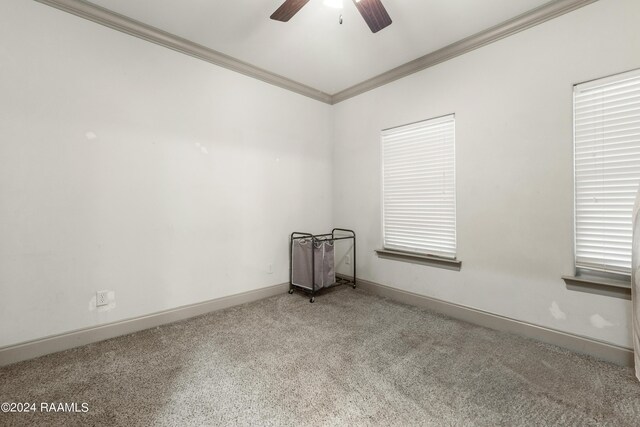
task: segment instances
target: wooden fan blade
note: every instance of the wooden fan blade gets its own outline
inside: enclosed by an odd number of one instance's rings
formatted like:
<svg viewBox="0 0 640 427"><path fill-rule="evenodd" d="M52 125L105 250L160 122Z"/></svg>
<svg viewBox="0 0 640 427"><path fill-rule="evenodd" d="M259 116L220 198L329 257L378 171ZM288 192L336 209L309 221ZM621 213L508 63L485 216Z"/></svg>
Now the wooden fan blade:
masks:
<svg viewBox="0 0 640 427"><path fill-rule="evenodd" d="M380 0L353 0L353 2L373 33L375 33L386 27L392 23L391 19L385 8Z"/></svg>
<svg viewBox="0 0 640 427"><path fill-rule="evenodd" d="M271 19L280 21L285 22L289 21L309 0L285 0L283 4L270 16Z"/></svg>

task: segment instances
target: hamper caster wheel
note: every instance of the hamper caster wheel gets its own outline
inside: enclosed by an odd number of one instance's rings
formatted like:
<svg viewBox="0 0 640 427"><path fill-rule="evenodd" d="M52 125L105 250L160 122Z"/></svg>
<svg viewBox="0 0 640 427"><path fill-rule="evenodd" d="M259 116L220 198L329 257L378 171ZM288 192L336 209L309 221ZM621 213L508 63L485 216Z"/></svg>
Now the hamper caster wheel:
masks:
<svg viewBox="0 0 640 427"><path fill-rule="evenodd" d="M351 286L353 287L351 288L356 289L356 285L355 284Z"/></svg>
<svg viewBox="0 0 640 427"><path fill-rule="evenodd" d="M315 297L311 297L310 302L310 303L314 303L315 299Z"/></svg>
<svg viewBox="0 0 640 427"><path fill-rule="evenodd" d="M291 294L293 294L294 290L293 289L289 289L288 293Z"/></svg>

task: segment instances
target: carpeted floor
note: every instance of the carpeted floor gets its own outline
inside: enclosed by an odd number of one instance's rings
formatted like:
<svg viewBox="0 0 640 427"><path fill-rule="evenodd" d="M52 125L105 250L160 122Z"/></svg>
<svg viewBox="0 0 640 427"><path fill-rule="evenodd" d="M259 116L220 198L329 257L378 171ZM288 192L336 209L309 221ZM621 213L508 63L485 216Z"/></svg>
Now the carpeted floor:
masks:
<svg viewBox="0 0 640 427"><path fill-rule="evenodd" d="M318 425L551 426L640 426L640 387L631 370L516 336L483 328L370 295L364 291L341 287L318 297L313 305L302 294L283 295L161 327L9 366L0 370L0 402L75 402L88 404L88 413L60 413L0 414L0 425L181 425Z"/></svg>

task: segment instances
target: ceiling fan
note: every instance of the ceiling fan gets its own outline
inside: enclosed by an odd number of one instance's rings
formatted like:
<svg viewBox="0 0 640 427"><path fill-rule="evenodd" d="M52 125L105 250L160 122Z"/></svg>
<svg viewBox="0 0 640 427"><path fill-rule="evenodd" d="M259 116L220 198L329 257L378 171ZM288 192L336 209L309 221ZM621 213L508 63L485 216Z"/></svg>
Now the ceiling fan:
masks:
<svg viewBox="0 0 640 427"><path fill-rule="evenodd" d="M388 26L393 22L380 0L352 0L358 10L373 33L375 33ZM299 10L309 2L309 0L285 0L283 4L269 17L274 20L285 22L289 21Z"/></svg>

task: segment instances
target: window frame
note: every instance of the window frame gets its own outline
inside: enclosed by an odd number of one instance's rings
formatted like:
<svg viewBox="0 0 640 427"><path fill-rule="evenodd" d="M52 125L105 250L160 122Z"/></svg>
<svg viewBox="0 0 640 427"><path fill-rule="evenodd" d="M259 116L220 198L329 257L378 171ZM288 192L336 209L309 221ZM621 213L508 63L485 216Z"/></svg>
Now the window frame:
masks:
<svg viewBox="0 0 640 427"><path fill-rule="evenodd" d="M582 282L576 285L575 280L579 280L591 286L626 288L626 283L630 283L631 272L627 273L595 268L579 265L578 258L578 209L577 202L578 191L577 187L578 181L577 171L576 144L576 96L578 87L591 84L598 85L605 85L635 74L638 77L640 77L640 69L634 69L575 84L572 87L572 158L573 198L573 256L574 276L562 276L566 283L578 286L583 286Z"/></svg>
<svg viewBox="0 0 640 427"><path fill-rule="evenodd" d="M383 129L380 132L379 152L380 154L380 204L381 220L380 224L381 238L381 249L375 250L379 257L411 262L449 269L460 271L461 266L461 261L458 260L458 241L457 218L457 208L458 204L457 195L457 176L456 123L456 113L450 113ZM455 252L453 256L448 256L423 252L390 248L386 246L385 211L385 177L384 132L411 126L426 122L441 120L448 118L451 117L452 121L453 142L452 146L453 156L453 169L452 173L453 181L453 226L454 246Z"/></svg>

